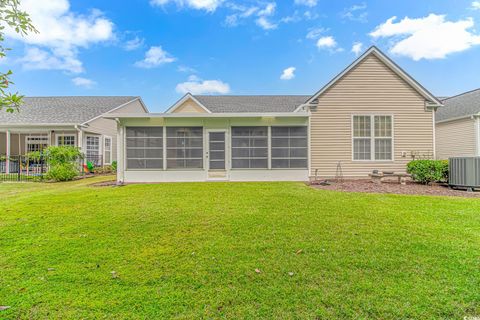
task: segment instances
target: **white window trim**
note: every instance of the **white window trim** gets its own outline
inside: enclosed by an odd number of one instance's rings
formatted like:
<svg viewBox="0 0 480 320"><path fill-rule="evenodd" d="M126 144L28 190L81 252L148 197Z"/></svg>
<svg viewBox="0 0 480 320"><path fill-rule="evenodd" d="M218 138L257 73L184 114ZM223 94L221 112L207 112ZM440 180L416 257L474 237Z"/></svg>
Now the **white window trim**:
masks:
<svg viewBox="0 0 480 320"><path fill-rule="evenodd" d="M395 160L395 143L394 139L395 135L394 129L395 125L395 119L393 114L370 113L364 114L351 114L351 156L352 162L367 163L369 162L374 163L393 163ZM374 117L376 116L387 116L391 117L392 121L392 134L391 138L392 144L392 159L388 160L375 160L375 128ZM371 142L371 159L367 160L359 160L355 159L354 150L354 139L367 139L369 138ZM371 124L371 128L370 137L354 137L354 116L363 116L370 117ZM381 139L383 137L377 137Z"/></svg>
<svg viewBox="0 0 480 320"><path fill-rule="evenodd" d="M29 138L41 138L46 140L47 147L51 145L50 142L49 135L47 134L43 135L39 134L35 135L29 135L25 136L25 154L27 154L29 153L28 148L28 142Z"/></svg>
<svg viewBox="0 0 480 320"><path fill-rule="evenodd" d="M62 137L70 136L74 137L75 146L78 146L77 139L77 138L76 134L72 133L67 134L61 133L63 134L55 134L55 145L58 146L59 146L58 141L59 139L57 138Z"/></svg>
<svg viewBox="0 0 480 320"><path fill-rule="evenodd" d="M112 154L113 149L112 144L113 144L113 140L111 136L103 136L103 161L104 165L111 165L111 164L113 161L113 152ZM110 140L110 146L108 151L110 152L110 162L106 162L105 152L107 151L105 147L105 140L108 139Z"/></svg>

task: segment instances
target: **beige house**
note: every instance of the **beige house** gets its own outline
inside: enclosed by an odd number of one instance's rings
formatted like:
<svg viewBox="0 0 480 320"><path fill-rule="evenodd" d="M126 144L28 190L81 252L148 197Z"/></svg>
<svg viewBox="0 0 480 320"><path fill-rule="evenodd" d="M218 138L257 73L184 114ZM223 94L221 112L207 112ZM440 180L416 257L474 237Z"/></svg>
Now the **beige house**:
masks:
<svg viewBox="0 0 480 320"><path fill-rule="evenodd" d="M452 97L443 100L444 107L440 108L436 115L436 137L437 159L446 159L457 156L480 156L480 88Z"/></svg>
<svg viewBox="0 0 480 320"><path fill-rule="evenodd" d="M405 172L406 164L415 157L435 157L435 109L443 104L378 49L373 46L313 96L200 96L187 94L164 113L134 114L112 112L104 117L118 122L118 181L123 182L203 181L213 180L256 181L291 180L304 181L315 175L322 178L331 178L341 173L346 178L364 178L374 170Z"/></svg>
<svg viewBox="0 0 480 320"><path fill-rule="evenodd" d="M115 121L103 118L103 115L113 113L144 114L148 112L140 97L25 97L23 105L18 112L12 113L0 112L0 156L4 156L6 160L2 160L0 168L3 172L10 172L8 160L13 156L23 155L33 151L39 151L51 145L69 145L79 147L86 156L86 160L98 165L110 164L116 160L117 138Z"/></svg>

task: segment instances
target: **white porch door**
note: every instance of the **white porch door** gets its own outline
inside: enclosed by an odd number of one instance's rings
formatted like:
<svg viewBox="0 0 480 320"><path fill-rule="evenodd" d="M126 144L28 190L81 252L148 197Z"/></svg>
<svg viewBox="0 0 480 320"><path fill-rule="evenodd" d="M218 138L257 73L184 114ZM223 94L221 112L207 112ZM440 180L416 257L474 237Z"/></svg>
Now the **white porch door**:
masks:
<svg viewBox="0 0 480 320"><path fill-rule="evenodd" d="M207 148L206 153L208 169L208 179L227 179L227 170L226 172L227 164L227 134L226 130L207 130Z"/></svg>

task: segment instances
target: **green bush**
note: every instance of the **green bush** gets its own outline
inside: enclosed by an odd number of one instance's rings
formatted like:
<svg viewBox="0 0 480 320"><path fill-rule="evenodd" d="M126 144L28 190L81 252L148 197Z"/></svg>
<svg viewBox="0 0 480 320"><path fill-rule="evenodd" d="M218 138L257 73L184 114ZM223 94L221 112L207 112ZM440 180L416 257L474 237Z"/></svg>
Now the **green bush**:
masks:
<svg viewBox="0 0 480 320"><path fill-rule="evenodd" d="M45 177L49 180L60 181L68 181L74 179L79 173L78 161L84 157L78 148L70 146L50 146L43 151L41 155L33 153L28 156L31 158L37 158L41 156L45 158L49 166L49 169Z"/></svg>
<svg viewBox="0 0 480 320"><path fill-rule="evenodd" d="M413 180L420 183L427 184L434 182L448 182L448 173L449 169L447 160L415 160L407 163L407 172L412 175Z"/></svg>
<svg viewBox="0 0 480 320"><path fill-rule="evenodd" d="M61 164L57 164L50 166L50 167L45 177L46 177L47 180L62 181L69 181L74 179L79 174L78 169L75 163L63 163Z"/></svg>
<svg viewBox="0 0 480 320"><path fill-rule="evenodd" d="M117 170L117 161L113 161L111 165L113 172L116 172Z"/></svg>

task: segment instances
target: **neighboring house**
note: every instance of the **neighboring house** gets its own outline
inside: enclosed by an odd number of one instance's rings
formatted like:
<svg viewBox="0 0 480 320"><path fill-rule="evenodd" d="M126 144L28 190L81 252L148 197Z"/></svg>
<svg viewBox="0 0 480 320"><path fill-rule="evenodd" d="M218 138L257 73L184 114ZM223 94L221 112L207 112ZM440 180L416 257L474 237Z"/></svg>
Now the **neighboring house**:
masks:
<svg viewBox="0 0 480 320"><path fill-rule="evenodd" d="M436 114L436 139L437 159L447 159L454 156L480 156L480 89L478 89L455 96L447 98L443 100L444 107L439 108Z"/></svg>
<svg viewBox="0 0 480 320"><path fill-rule="evenodd" d="M118 120L118 181L123 182L196 181L219 180L244 181L293 180L304 181L315 175L324 178L331 178L340 175L351 178L364 178L375 169L404 172L413 155L434 155L434 111L442 103L374 46L372 47L318 92L312 96L196 96L187 94L164 113L156 114L126 114L112 113L104 118Z"/></svg>
<svg viewBox="0 0 480 320"><path fill-rule="evenodd" d="M97 165L110 164L116 160L117 137L115 120L108 120L101 116L113 112L120 114L123 113L136 114L149 112L139 97L71 97L24 97L24 104L17 113L0 112L0 156L6 156L8 160L11 156L24 155L32 151L39 151L51 145L67 145L79 147L86 156L87 160L93 162Z"/></svg>

